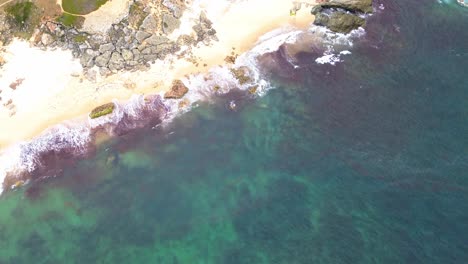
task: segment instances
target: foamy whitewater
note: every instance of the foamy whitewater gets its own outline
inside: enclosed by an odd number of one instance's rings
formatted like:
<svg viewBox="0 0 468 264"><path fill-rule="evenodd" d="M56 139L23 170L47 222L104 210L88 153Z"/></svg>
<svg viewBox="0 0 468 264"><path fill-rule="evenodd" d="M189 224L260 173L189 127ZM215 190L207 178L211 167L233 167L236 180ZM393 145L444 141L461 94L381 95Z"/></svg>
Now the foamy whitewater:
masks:
<svg viewBox="0 0 468 264"><path fill-rule="evenodd" d="M134 94L129 100L112 100L117 107L112 114L97 119L79 118L65 122L51 127L32 140L20 142L0 152L0 182L4 182L5 177L14 178L18 175L29 175L48 164L43 164L42 156L51 152L58 154L64 153L68 156L79 157L87 154L95 145L96 133L104 131L108 136L117 136L136 128L145 126L157 120L161 124L167 124L175 117L187 111L199 101L208 101L216 94L224 94L234 89L246 90L253 86L258 87L254 93L258 96L263 96L272 87L262 73L262 68L258 62L258 58L266 54L275 52L283 45L297 45L297 41L306 36L314 42L300 43L305 47L298 47L307 50L312 44L320 47L323 52L323 56L316 58L316 63L320 64L329 63L333 65L342 60L341 56L352 54L349 50L352 46L353 39L364 35L364 29L356 30L347 35L333 33L321 27L310 25L304 30L291 26L284 26L274 29L258 38L252 48L241 54L236 61L235 65L227 66L213 66L206 72L187 75L180 80L190 89L182 100L171 100L163 99L164 91L158 91L152 95ZM200 10L205 10L208 17L213 20L216 29L216 18L231 8L236 8L236 4L243 4L247 1L221 1L216 5L207 5L205 1L195 1L192 10L185 13L182 22L182 26L176 34L188 33L190 20L195 19ZM247 73L251 80L242 86L232 73L231 68L245 67L249 69ZM62 78L68 77L79 69L74 60L69 60L74 63L58 74L56 81L60 82ZM2 77L1 81L7 83L12 81ZM180 107L181 101L186 102L187 107ZM33 85L28 76L28 85ZM212 87L220 87L215 91ZM43 72L38 74L44 75L48 73ZM198 54L204 55L204 50ZM27 180L22 177L17 180ZM291 64L295 59L291 57ZM0 194L3 190L0 185ZM26 45L17 43L13 45Z"/></svg>

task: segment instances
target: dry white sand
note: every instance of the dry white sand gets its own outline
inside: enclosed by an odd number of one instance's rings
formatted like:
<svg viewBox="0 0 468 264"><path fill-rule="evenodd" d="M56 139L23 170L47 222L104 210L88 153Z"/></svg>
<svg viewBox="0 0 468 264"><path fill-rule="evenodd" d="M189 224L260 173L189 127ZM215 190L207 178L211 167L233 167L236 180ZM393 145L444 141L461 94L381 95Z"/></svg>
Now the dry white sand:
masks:
<svg viewBox="0 0 468 264"><path fill-rule="evenodd" d="M167 90L172 80L188 74L196 73L224 63L224 59L235 46L238 53L251 49L262 35L281 26L305 27L314 20L309 8L302 8L295 17L290 17L289 11L292 7L292 0L258 0L240 1L234 4L227 0L212 1L204 0L196 2L199 6L187 11L183 18L182 28L178 33L183 33L186 22L199 15L199 7L206 8L208 16L213 22L220 41L210 47L202 46L194 49L193 53L202 59L199 64L208 63L206 68L196 67L184 60L178 60L171 64L167 61L154 64L149 71L119 73L106 78L100 78L94 83L80 77L81 67L78 61L73 59L69 51L42 51L22 41L15 41L7 47L7 52L4 56L7 62L0 71L0 87L2 100L0 106L0 150L18 141L31 139L48 127L66 120L86 115L95 107L114 99L123 100L130 98L134 94L163 92ZM11 83L20 78L25 80L14 90L8 87ZM11 99L15 108L2 106ZM113 0L108 3L123 3L125 0ZM101 25L114 22L111 19Z"/></svg>

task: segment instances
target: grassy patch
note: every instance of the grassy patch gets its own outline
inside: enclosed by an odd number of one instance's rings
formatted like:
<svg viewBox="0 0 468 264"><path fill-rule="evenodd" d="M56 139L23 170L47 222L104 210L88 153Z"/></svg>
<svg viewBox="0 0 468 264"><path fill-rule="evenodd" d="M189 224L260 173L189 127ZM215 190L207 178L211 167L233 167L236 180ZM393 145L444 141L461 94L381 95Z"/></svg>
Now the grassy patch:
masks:
<svg viewBox="0 0 468 264"><path fill-rule="evenodd" d="M31 16L31 13L34 7L33 3L31 2L23 2L21 3L17 3L7 7L5 10L10 17L14 20L15 24L22 28L26 25L26 23Z"/></svg>
<svg viewBox="0 0 468 264"><path fill-rule="evenodd" d="M109 0L63 0L62 3L62 7L64 11L68 12L73 14L84 15L88 14L96 10L108 1Z"/></svg>
<svg viewBox="0 0 468 264"><path fill-rule="evenodd" d="M109 103L107 104L102 105L98 107L97 107L91 111L90 115L89 115L91 119L94 119L112 113L115 108L115 107L114 103Z"/></svg>
<svg viewBox="0 0 468 264"><path fill-rule="evenodd" d="M17 2L19 3L12 4L5 7L5 11L7 15L7 23L9 23L13 30L13 35L20 38L27 39L31 37L34 30L38 25L40 21L40 10L31 2Z"/></svg>
<svg viewBox="0 0 468 264"><path fill-rule="evenodd" d="M144 12L144 6L140 3L133 3L130 7L129 11L128 20L131 27L135 28L139 28L148 14Z"/></svg>
<svg viewBox="0 0 468 264"><path fill-rule="evenodd" d="M83 43L87 40L87 36L85 35L77 35L73 38L74 42L79 43Z"/></svg>
<svg viewBox="0 0 468 264"><path fill-rule="evenodd" d="M83 25L84 21L84 19L83 17L71 15L64 13L59 17L57 18L57 22L59 22L64 25L70 27L74 27L79 28Z"/></svg>

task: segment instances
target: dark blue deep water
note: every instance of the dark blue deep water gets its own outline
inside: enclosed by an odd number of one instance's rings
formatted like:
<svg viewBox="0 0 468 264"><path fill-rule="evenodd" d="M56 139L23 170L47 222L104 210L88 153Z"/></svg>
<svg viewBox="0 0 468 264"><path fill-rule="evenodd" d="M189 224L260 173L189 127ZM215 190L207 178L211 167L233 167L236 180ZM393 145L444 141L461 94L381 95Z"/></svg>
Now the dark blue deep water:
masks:
<svg viewBox="0 0 468 264"><path fill-rule="evenodd" d="M431 0L381 0L386 9L368 19L367 35L357 41L343 62L334 66L315 64L316 54L303 52L298 58L301 68L294 70L282 65L282 53L273 54L277 63L266 71L276 88L263 97L254 98L238 92L215 99L214 103L202 105L177 119L166 129L142 129L115 139L100 147L94 156L63 168L63 176L33 183L23 189L8 193L0 198L0 263L225 263L242 264L280 263L291 264L387 263L468 264L468 11L452 2L442 3ZM227 104L234 97L238 103L237 111L228 110Z"/></svg>

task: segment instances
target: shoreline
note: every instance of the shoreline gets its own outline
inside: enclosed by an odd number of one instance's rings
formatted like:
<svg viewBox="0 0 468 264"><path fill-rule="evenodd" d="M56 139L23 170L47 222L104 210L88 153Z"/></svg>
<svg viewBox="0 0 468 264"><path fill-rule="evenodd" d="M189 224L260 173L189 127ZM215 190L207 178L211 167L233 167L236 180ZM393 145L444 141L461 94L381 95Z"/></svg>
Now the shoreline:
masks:
<svg viewBox="0 0 468 264"><path fill-rule="evenodd" d="M66 51L57 50L53 51L42 51L37 48L27 46L25 42L15 41L7 47L6 60L0 81L2 88L7 86L16 79L24 79L15 91L10 91L6 88L1 95L5 98L8 91L15 109L9 112L6 106L0 109L0 122L3 128L0 132L0 150L5 149L15 143L25 140L31 140L47 128L64 121L86 115L94 108L115 99L120 100L128 99L134 94L151 94L165 92L169 89L172 80L184 78L185 76L205 72L212 67L225 64L224 59L235 48L236 53L242 53L252 48L260 36L278 27L298 25L302 28L313 21L313 16L304 9L295 21L291 19L285 9L290 6L288 1L276 1L276 5L272 4L271 16L257 16L255 9L264 5L264 1L256 0L249 3L234 4L223 14L211 19L218 32L220 40L209 46L202 45L192 49L193 56L202 59L198 62L206 67L198 67L183 59L179 59L174 56L163 61L158 60L148 71L121 72L98 80L94 83L84 78L77 63ZM29 65L27 69L20 69L19 65L23 65L33 58L39 58L33 61L43 61L48 57L59 57L54 63L58 66ZM244 25L231 25L240 12L249 7L253 11L247 14ZM49 89L50 83L54 83L54 79L61 79L55 88ZM42 76L30 77L28 72L41 72ZM68 70L46 78L60 68ZM241 36L229 34L236 30ZM242 38L244 45L237 45ZM257 23L257 27L251 27L252 23ZM9 131L17 131L13 136ZM26 54L22 59L20 54Z"/></svg>
<svg viewBox="0 0 468 264"><path fill-rule="evenodd" d="M6 62L2 69L0 83L4 86L15 80L20 80L18 87L2 94L11 96L14 106L0 108L0 122L2 126L0 133L0 171L0 177L5 188L19 187L29 180L29 174L38 169L34 163L50 151L58 153L72 147L79 149L71 156L80 156L82 150L102 139L94 138L95 134L104 129L108 135L117 134L114 129L120 129L118 123L125 117L146 123L132 115L141 110L148 111L160 111L147 104L146 98L151 97L167 110L162 121L169 120L176 115L189 109L192 103L205 99L212 93L225 93L234 88L248 89L255 85L254 94L264 83L260 83L258 74L247 67L248 84L241 83L230 69L244 64L231 64L225 61L226 56L234 55L245 62L246 54L259 44L269 40L259 39L266 34L282 28L286 31L305 30L313 21L314 16L310 14L309 9L303 9L295 18L291 18L286 8L291 6L286 2L279 0L270 4L268 16L259 16L255 10L266 3L262 0L257 0L238 4L225 3L224 12L205 10L217 31L219 40L209 45L199 44L191 49L190 58L197 58L197 65L185 57L179 59L177 55L171 55L164 60L158 60L146 71L126 71L104 77L99 75L94 83L84 77L77 59L72 59L70 50L44 50L29 46L28 42L16 40L6 47ZM190 87L189 93L181 100L160 100L171 87L172 80L181 79ZM112 101L122 109L119 117L115 113L93 120L87 116L93 108ZM231 24L249 5L251 11L242 25ZM189 21L201 10L192 10L192 14L186 11L181 20ZM47 67L33 63L28 63L33 57L35 61L44 61L45 57L52 64ZM212 91L218 81L223 82L219 91ZM239 45L239 39L243 40L244 45ZM38 152L37 148L42 149L42 153L29 153ZM30 72L37 73L31 77ZM18 67L26 64L28 67ZM277 40L278 44L285 43ZM64 71L53 71L59 69Z"/></svg>

